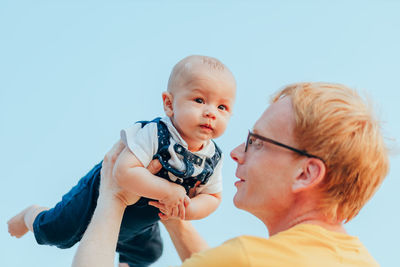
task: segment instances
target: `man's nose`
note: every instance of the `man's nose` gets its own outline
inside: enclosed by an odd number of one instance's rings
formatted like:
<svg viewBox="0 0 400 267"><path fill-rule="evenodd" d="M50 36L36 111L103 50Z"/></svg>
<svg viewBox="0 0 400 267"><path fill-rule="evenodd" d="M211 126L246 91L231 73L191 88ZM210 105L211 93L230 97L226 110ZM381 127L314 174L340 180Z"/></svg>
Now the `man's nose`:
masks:
<svg viewBox="0 0 400 267"><path fill-rule="evenodd" d="M246 143L242 143L231 151L230 155L233 160L239 164L242 164L244 162L245 144Z"/></svg>

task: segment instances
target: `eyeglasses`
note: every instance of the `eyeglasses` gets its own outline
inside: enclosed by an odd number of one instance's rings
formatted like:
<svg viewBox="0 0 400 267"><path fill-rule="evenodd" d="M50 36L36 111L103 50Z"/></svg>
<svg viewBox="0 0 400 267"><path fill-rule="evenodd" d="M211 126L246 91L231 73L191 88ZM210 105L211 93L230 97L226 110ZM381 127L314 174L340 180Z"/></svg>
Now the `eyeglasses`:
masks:
<svg viewBox="0 0 400 267"><path fill-rule="evenodd" d="M326 162L321 158L319 157L308 153L304 150L297 149L292 147L276 141L271 139L254 133L249 130L249 131L245 147L245 151L246 153L249 146L250 145L252 145L255 140L253 139L258 139L262 141L266 142L285 148L290 150L301 155L312 158L317 158L324 162Z"/></svg>

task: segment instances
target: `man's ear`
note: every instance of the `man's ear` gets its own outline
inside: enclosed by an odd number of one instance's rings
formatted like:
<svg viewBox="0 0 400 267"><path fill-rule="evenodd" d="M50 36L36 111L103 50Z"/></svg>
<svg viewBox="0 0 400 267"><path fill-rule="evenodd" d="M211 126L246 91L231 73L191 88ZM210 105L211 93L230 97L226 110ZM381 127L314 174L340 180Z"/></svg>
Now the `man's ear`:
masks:
<svg viewBox="0 0 400 267"><path fill-rule="evenodd" d="M292 187L292 191L295 193L307 190L312 188L320 184L323 180L325 176L326 171L326 167L324 163L320 159L314 158L307 158L307 160L303 162L301 168L295 178Z"/></svg>
<svg viewBox="0 0 400 267"><path fill-rule="evenodd" d="M173 115L173 97L171 93L166 91L162 93L163 105L165 113L168 117L172 117Z"/></svg>

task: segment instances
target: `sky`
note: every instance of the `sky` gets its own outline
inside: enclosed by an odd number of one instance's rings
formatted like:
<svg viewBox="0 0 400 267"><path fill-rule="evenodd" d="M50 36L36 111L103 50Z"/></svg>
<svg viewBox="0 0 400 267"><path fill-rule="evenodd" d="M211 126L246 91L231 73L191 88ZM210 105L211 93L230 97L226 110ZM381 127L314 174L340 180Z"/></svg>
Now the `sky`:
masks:
<svg viewBox="0 0 400 267"><path fill-rule="evenodd" d="M6 220L30 204L53 206L89 170L99 161L118 138L120 130L139 120L150 119L163 115L161 93L165 90L169 74L174 64L187 55L198 54L217 57L231 69L237 81L238 89L234 113L225 134L216 140L225 153L223 201L217 211L207 218L193 223L210 246L216 246L229 239L243 234L269 237L266 227L253 216L234 207L232 200L236 190L234 186L236 164L229 158L229 152L245 140L247 132L266 108L271 94L289 83L305 81L322 81L346 84L372 99L376 113L382 122L382 127L390 152L391 169L380 189L355 219L346 225L347 232L358 237L382 266L400 266L398 257L400 186L400 165L398 142L400 135L399 75L400 69L400 2L395 0L357 1L209 1L130 1L126 0L104 1L35 1L1 0L0 5L0 158L1 173L0 202L0 241L1 253L0 266L61 266L70 266L76 247L66 250L37 245L31 232L20 239L9 237ZM153 266L178 265L180 261L163 227L162 234L165 246L163 255Z"/></svg>

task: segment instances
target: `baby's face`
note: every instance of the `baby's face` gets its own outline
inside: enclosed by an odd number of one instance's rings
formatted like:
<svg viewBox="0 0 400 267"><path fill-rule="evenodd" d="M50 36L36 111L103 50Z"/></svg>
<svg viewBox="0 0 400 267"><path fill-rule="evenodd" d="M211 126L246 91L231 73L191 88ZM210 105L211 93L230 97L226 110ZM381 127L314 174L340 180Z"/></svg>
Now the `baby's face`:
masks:
<svg viewBox="0 0 400 267"><path fill-rule="evenodd" d="M171 92L173 101L172 102L173 113L171 117L172 122L188 145L190 150L195 151L201 149L204 143L210 139L216 138L223 134L225 130L232 113L236 90L236 84L232 75L229 71L211 70L207 67L202 65L192 66L192 72L181 78L180 85Z"/></svg>

